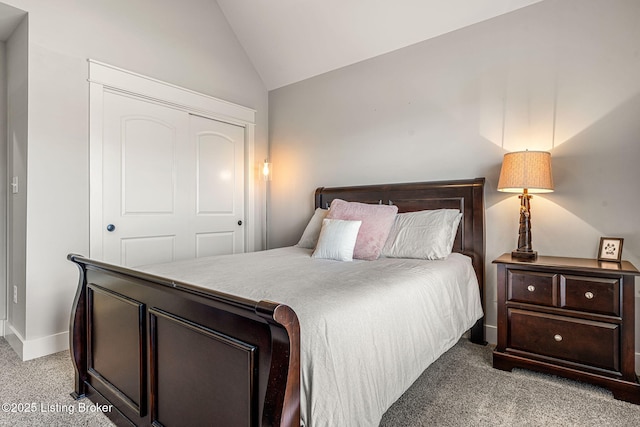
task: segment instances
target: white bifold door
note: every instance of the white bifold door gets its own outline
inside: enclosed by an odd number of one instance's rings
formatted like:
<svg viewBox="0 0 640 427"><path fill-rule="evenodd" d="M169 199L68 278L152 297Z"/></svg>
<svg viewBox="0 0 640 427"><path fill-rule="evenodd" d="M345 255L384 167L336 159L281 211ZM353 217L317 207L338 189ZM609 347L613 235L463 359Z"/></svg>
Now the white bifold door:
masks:
<svg viewBox="0 0 640 427"><path fill-rule="evenodd" d="M103 98L102 173L102 257L104 261L130 266L136 266L213 255L244 252L244 151L245 129L240 126L194 115L173 107L118 93L106 91Z"/></svg>

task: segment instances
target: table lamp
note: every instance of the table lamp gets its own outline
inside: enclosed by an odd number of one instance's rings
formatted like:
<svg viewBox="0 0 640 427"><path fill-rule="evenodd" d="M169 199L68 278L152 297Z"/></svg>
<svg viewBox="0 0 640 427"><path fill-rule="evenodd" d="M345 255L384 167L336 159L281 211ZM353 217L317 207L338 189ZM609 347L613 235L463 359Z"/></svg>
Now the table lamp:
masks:
<svg viewBox="0 0 640 427"><path fill-rule="evenodd" d="M536 260L537 252L532 249L531 240L531 232L530 193L543 193L552 192L554 188L551 166L551 156L549 152L533 151L525 151L508 153L504 155L497 191L522 193L519 197L521 201L520 210L518 246L512 253L512 258L524 260Z"/></svg>

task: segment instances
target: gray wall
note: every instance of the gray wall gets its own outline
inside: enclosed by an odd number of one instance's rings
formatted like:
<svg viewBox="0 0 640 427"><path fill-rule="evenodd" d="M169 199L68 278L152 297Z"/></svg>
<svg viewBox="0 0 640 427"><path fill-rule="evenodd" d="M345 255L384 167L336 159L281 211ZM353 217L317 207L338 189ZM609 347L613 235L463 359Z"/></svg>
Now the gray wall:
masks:
<svg viewBox="0 0 640 427"><path fill-rule="evenodd" d="M495 268L489 261L516 247L519 200L516 195L497 192L496 185L504 152L536 148L551 151L556 185L555 193L534 196L532 201L533 245L541 254L595 258L600 236L624 237L623 257L640 266L640 230L637 212L640 207L637 186L640 181L640 50L640 2L633 0L546 0L523 9L403 49L270 92L269 96L271 157L274 167L270 204L270 247L295 244L313 210L313 191L317 186L350 185L485 177L487 252L487 322L489 334L495 333Z"/></svg>
<svg viewBox="0 0 640 427"><path fill-rule="evenodd" d="M8 138L7 119L8 115L7 92L8 87L7 72L11 67L8 63L7 40L11 39L14 31L26 14L21 11L0 3L0 165L3 165L0 169L0 335L4 335L5 325L7 317L7 236L9 229L7 225L7 217L8 185L7 178L9 174L7 136Z"/></svg>
<svg viewBox="0 0 640 427"><path fill-rule="evenodd" d="M10 193L7 199L7 273L8 302L7 319L9 324L18 331L24 331L26 324L26 307L25 303L26 287L26 239L27 197L26 189L27 179L28 99L28 20L25 16L6 42L6 59L7 109L6 113L7 127L7 166L6 170L7 178L18 177L18 193ZM18 304L13 304L13 285L17 286L17 291Z"/></svg>

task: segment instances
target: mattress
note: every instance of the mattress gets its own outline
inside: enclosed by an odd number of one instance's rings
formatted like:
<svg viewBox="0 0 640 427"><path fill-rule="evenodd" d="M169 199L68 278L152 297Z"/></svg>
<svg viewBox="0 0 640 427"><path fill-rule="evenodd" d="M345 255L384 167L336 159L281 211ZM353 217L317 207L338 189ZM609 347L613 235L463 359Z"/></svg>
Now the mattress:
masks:
<svg viewBox="0 0 640 427"><path fill-rule="evenodd" d="M307 427L344 426L377 426L386 410L398 399L430 364L455 344L463 334L483 315L477 280L469 258L455 252L443 260L431 261L412 259L383 258L373 261L343 262L310 258L311 250L295 246L252 253L204 258L143 267L138 269L196 285L256 300L265 299L289 305L298 315L301 333L301 424Z"/></svg>

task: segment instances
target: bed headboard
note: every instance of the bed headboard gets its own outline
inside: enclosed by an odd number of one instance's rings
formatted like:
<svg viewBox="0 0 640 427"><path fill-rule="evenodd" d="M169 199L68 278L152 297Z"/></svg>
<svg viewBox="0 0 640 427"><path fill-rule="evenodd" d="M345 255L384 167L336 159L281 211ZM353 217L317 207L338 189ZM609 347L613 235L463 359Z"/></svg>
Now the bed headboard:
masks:
<svg viewBox="0 0 640 427"><path fill-rule="evenodd" d="M398 212L408 212L431 209L448 208L460 209L463 215L454 244L453 251L462 253L471 257L480 287L480 294L484 301L485 231L484 222L484 177L470 180L463 180L411 183L326 188L322 186L315 191L315 207L327 208L333 199L339 198L343 200L375 204L392 204L398 206Z"/></svg>

